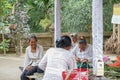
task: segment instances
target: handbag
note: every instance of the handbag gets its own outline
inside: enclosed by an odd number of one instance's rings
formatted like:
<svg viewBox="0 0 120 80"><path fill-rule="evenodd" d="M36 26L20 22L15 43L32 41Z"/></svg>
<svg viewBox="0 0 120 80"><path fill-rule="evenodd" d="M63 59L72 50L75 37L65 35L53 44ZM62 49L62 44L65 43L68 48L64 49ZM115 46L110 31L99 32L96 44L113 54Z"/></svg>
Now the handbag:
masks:
<svg viewBox="0 0 120 80"><path fill-rule="evenodd" d="M88 68L88 64L87 67L86 65L83 61L83 63L81 63L80 68L66 71L63 71L62 74L63 80L88 80L89 72L90 72ZM81 68L82 66L83 64L83 67L86 67L86 68Z"/></svg>
<svg viewBox="0 0 120 80"><path fill-rule="evenodd" d="M88 80L89 72L90 71L86 68L78 68L80 69L75 69L68 71L64 71L62 72L62 76L63 80Z"/></svg>

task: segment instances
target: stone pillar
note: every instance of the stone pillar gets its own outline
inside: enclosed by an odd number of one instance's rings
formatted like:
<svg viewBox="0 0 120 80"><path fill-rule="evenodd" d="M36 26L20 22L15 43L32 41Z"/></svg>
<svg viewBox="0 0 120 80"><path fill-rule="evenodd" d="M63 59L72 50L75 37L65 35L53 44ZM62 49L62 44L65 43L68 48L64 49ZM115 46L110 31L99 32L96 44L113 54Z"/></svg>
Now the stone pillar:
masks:
<svg viewBox="0 0 120 80"><path fill-rule="evenodd" d="M55 6L55 10L54 14L55 12L54 16L55 14L54 21L54 45L56 45L55 41L56 43L56 39L60 38L61 34L61 30L60 26L61 28L60 24L61 26L60 21L60 0L55 0L54 4Z"/></svg>
<svg viewBox="0 0 120 80"><path fill-rule="evenodd" d="M103 56L103 0L92 0L92 33L93 47L93 75L95 72L96 68L95 64L96 66L96 62L99 58L99 60L102 60Z"/></svg>

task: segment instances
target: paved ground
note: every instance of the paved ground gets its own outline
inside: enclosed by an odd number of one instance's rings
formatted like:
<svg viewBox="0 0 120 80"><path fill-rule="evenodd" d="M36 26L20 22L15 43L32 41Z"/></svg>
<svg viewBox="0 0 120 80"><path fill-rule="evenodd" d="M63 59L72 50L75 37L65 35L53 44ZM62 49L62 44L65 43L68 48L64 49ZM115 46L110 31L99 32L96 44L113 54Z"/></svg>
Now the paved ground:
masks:
<svg viewBox="0 0 120 80"><path fill-rule="evenodd" d="M21 58L22 57L17 57L13 56L13 57L4 56L0 56L0 80L20 80L21 71L19 70L19 66L23 65L23 57Z"/></svg>
<svg viewBox="0 0 120 80"><path fill-rule="evenodd" d="M23 65L24 56L18 57L14 55L10 56L6 55L8 56L2 56L4 55L1 56L0 54L0 80L20 80L21 71L19 70L19 66ZM114 60L116 59L116 55L110 54L105 54L109 56L110 56L111 59Z"/></svg>

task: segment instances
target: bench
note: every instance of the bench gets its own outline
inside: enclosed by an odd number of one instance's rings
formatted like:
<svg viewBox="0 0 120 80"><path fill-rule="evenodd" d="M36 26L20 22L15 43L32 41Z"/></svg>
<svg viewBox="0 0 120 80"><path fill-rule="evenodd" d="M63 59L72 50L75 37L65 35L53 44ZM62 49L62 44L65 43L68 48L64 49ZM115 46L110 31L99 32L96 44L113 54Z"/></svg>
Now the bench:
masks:
<svg viewBox="0 0 120 80"><path fill-rule="evenodd" d="M42 80L44 73L34 73L34 75L27 76L30 80L34 78L36 80Z"/></svg>

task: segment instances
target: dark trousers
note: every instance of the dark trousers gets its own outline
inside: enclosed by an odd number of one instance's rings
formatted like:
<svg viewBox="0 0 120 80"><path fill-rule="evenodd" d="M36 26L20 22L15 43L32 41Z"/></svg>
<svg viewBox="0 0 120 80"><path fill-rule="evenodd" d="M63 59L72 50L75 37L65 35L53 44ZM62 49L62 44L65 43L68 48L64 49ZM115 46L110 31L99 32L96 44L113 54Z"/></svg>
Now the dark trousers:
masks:
<svg viewBox="0 0 120 80"><path fill-rule="evenodd" d="M30 80L26 77L32 75L36 72L39 73L43 73L44 71L39 68L37 67L39 66L33 66L31 70L24 70L21 76L21 80Z"/></svg>

